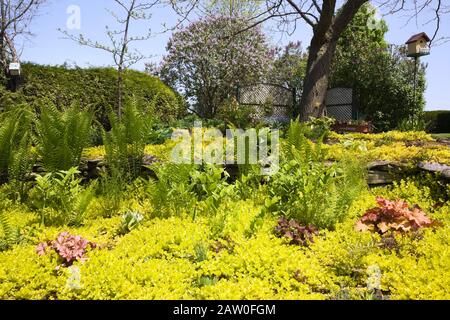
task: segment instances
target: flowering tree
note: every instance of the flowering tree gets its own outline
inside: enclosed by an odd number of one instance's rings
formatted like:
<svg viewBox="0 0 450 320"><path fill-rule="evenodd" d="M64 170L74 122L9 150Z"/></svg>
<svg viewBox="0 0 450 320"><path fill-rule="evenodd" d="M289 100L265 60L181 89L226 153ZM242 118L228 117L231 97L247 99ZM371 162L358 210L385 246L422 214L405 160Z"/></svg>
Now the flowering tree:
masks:
<svg viewBox="0 0 450 320"><path fill-rule="evenodd" d="M261 81L266 76L272 61L274 52L269 46L267 39L259 28L252 28L244 32L239 32L247 26L244 18L216 16L205 18L191 24L181 31L174 33L167 46L168 55L164 59L161 71L161 77L169 84L178 89L193 106L193 111L203 117L210 118L214 116L221 105L236 92L237 86Z"/></svg>

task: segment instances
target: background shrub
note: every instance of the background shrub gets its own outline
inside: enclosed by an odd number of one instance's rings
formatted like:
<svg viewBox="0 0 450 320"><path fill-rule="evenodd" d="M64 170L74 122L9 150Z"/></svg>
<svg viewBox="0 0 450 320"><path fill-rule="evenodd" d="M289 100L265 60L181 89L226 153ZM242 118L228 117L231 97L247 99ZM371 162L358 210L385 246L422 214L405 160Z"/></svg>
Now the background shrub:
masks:
<svg viewBox="0 0 450 320"><path fill-rule="evenodd" d="M428 131L434 133L449 133L450 131L450 111L447 111L443 110L441 111L431 111L425 112L424 117L426 122L430 122L429 123Z"/></svg>
<svg viewBox="0 0 450 320"><path fill-rule="evenodd" d="M66 66L46 66L29 63L22 64L23 75L20 87L16 94L6 93L4 89L0 88L0 102L3 107L13 105L14 101L23 100L31 104L42 99L48 99L60 109L70 106L75 101L83 106L88 106L97 112L97 118L103 123L107 122L108 110L115 107L117 73L113 68L70 68ZM157 78L142 72L127 69L124 76L124 83L125 101L133 97L148 111L152 111L161 120L168 121L176 118L182 114L184 110L182 98Z"/></svg>

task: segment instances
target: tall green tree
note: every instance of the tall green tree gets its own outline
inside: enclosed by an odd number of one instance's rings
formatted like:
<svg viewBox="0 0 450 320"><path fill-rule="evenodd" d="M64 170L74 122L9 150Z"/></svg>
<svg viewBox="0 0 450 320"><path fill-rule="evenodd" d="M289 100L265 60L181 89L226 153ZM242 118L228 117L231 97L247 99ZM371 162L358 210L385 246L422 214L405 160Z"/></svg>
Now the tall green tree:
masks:
<svg viewBox="0 0 450 320"><path fill-rule="evenodd" d="M269 75L270 81L295 91L297 100L300 101L304 81L306 74L306 67L308 56L307 52L303 50L301 42L290 42L285 46L276 48L276 54L270 76Z"/></svg>
<svg viewBox="0 0 450 320"><path fill-rule="evenodd" d="M386 23L382 20L377 20L375 16L375 9L370 4L366 4L359 11L339 39L331 70L330 87L352 87L355 93L354 98L359 110L360 116L372 121L378 131L394 129L403 120L419 115L423 110L425 102L424 98L425 84L425 65L418 62L418 70L416 81L414 77L415 67L415 61L407 57L403 47L390 46L385 40L385 35L388 30ZM416 95L414 89L414 81L416 82Z"/></svg>
<svg viewBox="0 0 450 320"><path fill-rule="evenodd" d="M302 21L312 29L312 36L309 46L309 52L305 78L303 86L303 93L299 108L305 118L322 115L325 107L325 99L330 79L332 63L337 49L338 42L344 31L350 24L361 7L370 1L369 0L348 0L344 1L330 0L264 0L263 11L259 12L251 18L252 26L256 26L272 19L278 20L279 25L285 26L284 30L289 27L298 28L298 22ZM381 6L386 14L405 12L410 21L422 15L426 16L427 21L435 23L436 28L431 40L435 40L439 30L442 16L449 12L448 5L441 0L431 0L425 1L415 0L411 1L397 0L388 0L380 2L374 1L370 2ZM428 18L431 12L432 18Z"/></svg>

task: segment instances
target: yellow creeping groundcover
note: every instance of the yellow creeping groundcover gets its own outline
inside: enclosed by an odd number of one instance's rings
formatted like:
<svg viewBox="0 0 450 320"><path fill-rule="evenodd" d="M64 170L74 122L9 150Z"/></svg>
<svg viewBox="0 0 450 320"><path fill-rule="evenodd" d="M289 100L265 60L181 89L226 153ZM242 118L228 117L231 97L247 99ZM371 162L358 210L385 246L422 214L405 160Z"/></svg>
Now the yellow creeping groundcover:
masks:
<svg viewBox="0 0 450 320"><path fill-rule="evenodd" d="M33 214L23 207L11 206L8 213L12 225L22 227L23 242L10 250L0 253L0 298L5 299L340 299L369 299L372 294L367 288L372 265L380 269L380 290L389 293L390 299L450 299L450 207L448 203L436 209L436 202L431 199L430 190L418 188L413 182L403 182L392 188L379 188L366 193L351 206L349 219L337 225L335 230L321 232L309 247L290 246L286 240L275 237L272 232L277 220L270 216L265 218L257 232L249 236L248 231L254 218L259 212L258 205L250 201L226 202L219 209L216 217L205 217L194 219L186 213L181 217L151 219L125 236L116 236L115 232L121 221L120 216L88 220L84 226L77 228L42 228L33 221ZM406 198L408 202L418 204L443 224L435 230L427 230L415 237L398 236L395 249L382 247L379 235L354 231L355 220L367 209L374 206L374 195ZM36 254L36 245L43 240L55 238L63 229L100 244L102 248L90 251L85 262L75 262L71 268L57 268L58 262L55 254L40 256ZM79 269L79 285L74 288L70 286L71 273L75 267ZM145 213L148 209L147 204L137 204L135 199L128 199L134 207ZM221 229L218 237L216 229L219 219ZM89 214L95 215L96 207L95 203Z"/></svg>
<svg viewBox="0 0 450 320"><path fill-rule="evenodd" d="M391 131L386 133L374 134L363 134L355 133L342 135L332 132L324 146L330 160L339 160L346 154L350 153L354 156L362 157L369 161L379 160L396 161L406 163L415 163L421 161L435 162L450 165L450 148L439 144L428 134L424 132L407 132ZM146 154L154 156L158 159L167 160L170 156L170 152L176 143L170 140L162 145L148 145L145 149ZM86 159L102 159L105 154L104 146L84 149L83 156Z"/></svg>
<svg viewBox="0 0 450 320"><path fill-rule="evenodd" d="M163 165L175 144L171 140L161 145L147 146L144 151L162 161L155 170L159 180L140 178L129 182L117 203L100 191L95 191L81 219L59 220L63 209L49 204L60 197L52 187L46 188L48 205L39 208L42 191L33 187L26 201L18 201L7 195L14 194L11 184L1 186L1 206L0 299L303 299L450 299L450 185L431 175L406 177L388 186L355 190L352 171L347 171L348 159L356 155L362 162L374 159L414 162L419 159L449 164L450 150L424 133L391 133L376 135L331 135L323 146L324 159L344 160L335 167L319 166L317 156L306 165L297 156L297 151L315 154L316 143L308 141L289 150L289 136L284 142L280 173L261 182L249 171L232 182L225 182L223 169L212 167L189 173L188 183L182 183L183 167L170 168ZM357 231L356 226L365 214L377 206L377 197L394 201L402 199L409 208L401 208L399 212L416 214L411 221L423 214L432 222L432 227L416 228L409 222L393 220L379 227L393 231L384 233ZM82 255L68 263L57 249L70 234L77 241L87 241ZM306 227L310 224L318 227L307 231L302 227L278 232L282 215ZM93 159L103 158L105 152L103 146L84 150L83 157ZM74 203L82 203L84 186L80 190L73 184ZM68 210L69 217L80 209L76 205ZM89 187L102 190L102 180ZM400 223L407 232L394 231ZM384 214L398 210L384 207ZM320 185L320 189L314 189L313 182ZM37 184L44 189L44 181ZM304 233L293 236L299 230Z"/></svg>

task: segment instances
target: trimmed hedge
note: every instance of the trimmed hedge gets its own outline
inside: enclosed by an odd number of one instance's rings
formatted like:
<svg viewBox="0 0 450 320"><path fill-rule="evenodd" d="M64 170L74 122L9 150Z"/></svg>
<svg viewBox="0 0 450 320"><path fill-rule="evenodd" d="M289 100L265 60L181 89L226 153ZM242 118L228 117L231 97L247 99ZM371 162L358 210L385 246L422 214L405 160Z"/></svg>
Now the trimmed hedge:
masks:
<svg viewBox="0 0 450 320"><path fill-rule="evenodd" d="M65 108L75 101L83 106L87 106L96 110L99 119L103 119L109 108L115 108L117 72L114 68L69 68L65 66L44 66L25 62L22 66L22 76L19 89L13 100L13 95L0 89L0 103L5 106L16 101L21 101L33 104L36 100L47 99L54 103L59 108ZM124 87L125 99L133 98L138 100L140 105L155 113L155 116L164 121L174 120L184 114L184 104L181 97L157 78L139 71L127 70L124 77Z"/></svg>
<svg viewBox="0 0 450 320"><path fill-rule="evenodd" d="M450 110L442 110L440 111L431 111L425 112L425 113L424 117L426 122L429 122L429 132L434 133L450 133Z"/></svg>

